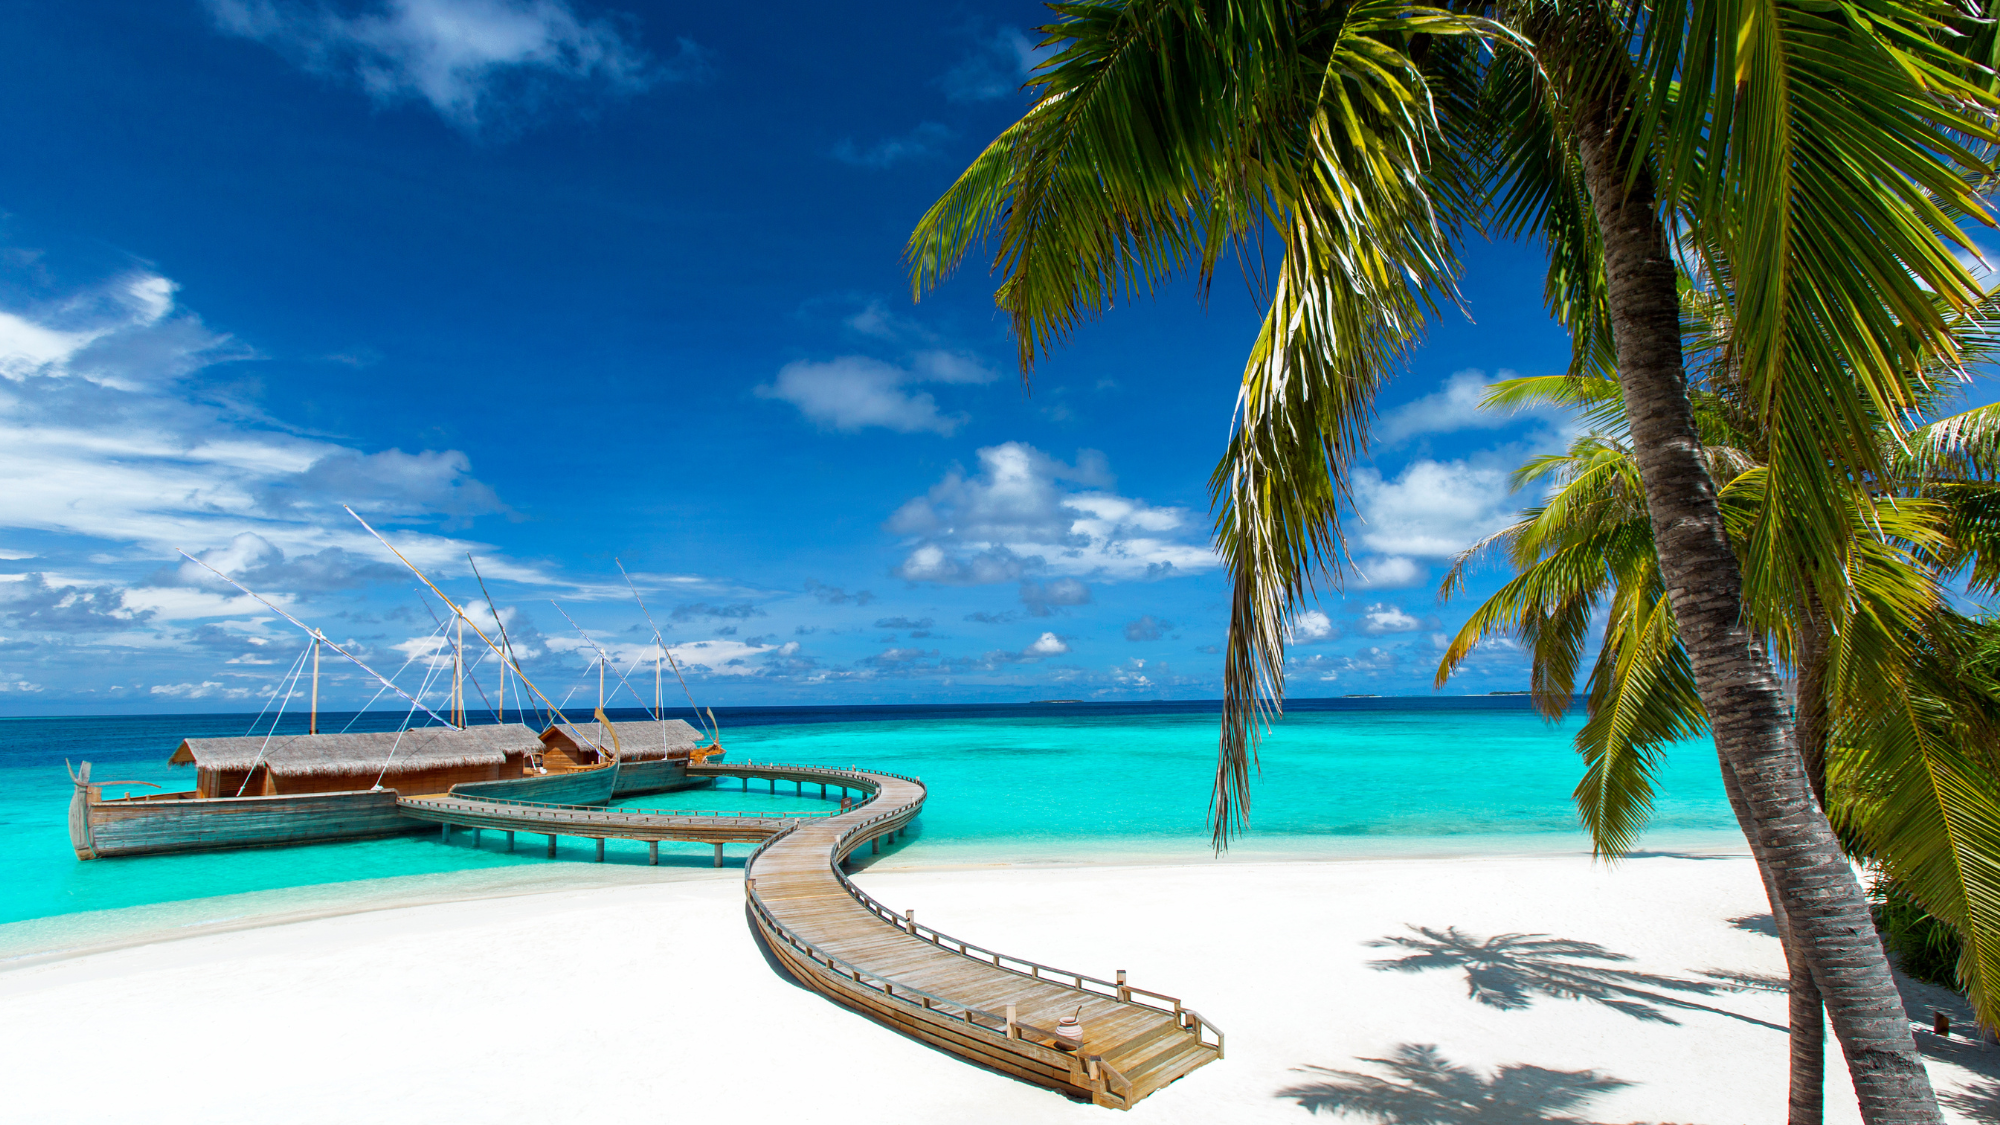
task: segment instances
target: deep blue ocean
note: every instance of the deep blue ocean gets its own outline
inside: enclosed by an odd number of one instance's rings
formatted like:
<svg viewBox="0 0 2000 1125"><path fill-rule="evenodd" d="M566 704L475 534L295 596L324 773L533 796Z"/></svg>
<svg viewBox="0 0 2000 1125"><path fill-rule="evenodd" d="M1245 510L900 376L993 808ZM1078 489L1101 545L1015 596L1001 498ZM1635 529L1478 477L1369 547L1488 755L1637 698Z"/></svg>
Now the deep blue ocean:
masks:
<svg viewBox="0 0 2000 1125"><path fill-rule="evenodd" d="M898 864L956 864L1176 860L1209 862L1206 816L1214 763L1219 705L1211 701L1097 704L716 708L728 759L861 766L920 776L931 794L918 828L894 853ZM1551 727L1519 697L1295 700L1263 743L1249 835L1230 852L1232 861L1455 852L1588 850L1569 798L1582 766L1569 741L1578 719ZM247 851L79 862L67 841L67 761L92 760L94 779L154 782L169 790L193 788L193 772L164 764L183 737L248 734L253 715L0 718L0 923L258 892L548 863L538 846L511 855L493 846L442 845L433 835ZM1741 840L1723 795L1712 745L1703 740L1672 749L1646 848L1726 847ZM724 810L825 809L817 799L744 791L725 785L625 801L640 807ZM402 712L321 715L321 729L393 730ZM662 865L707 866L707 846L665 844ZM607 863L644 865L644 845L613 842ZM579 841L558 860L586 861L588 846ZM303 733L303 718L291 715L278 730ZM639 718L642 712L612 710L614 719Z"/></svg>

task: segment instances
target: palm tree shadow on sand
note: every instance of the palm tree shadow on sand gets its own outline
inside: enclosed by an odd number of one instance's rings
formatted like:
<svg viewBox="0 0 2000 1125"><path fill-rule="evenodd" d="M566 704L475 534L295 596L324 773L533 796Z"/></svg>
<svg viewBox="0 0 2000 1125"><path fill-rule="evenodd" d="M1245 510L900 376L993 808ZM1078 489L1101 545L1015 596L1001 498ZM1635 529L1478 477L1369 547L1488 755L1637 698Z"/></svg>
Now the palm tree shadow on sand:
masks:
<svg viewBox="0 0 2000 1125"><path fill-rule="evenodd" d="M1370 1119L1383 1125L1589 1125L1580 1118L1567 1115L1603 1094L1629 1086L1628 1082L1588 1070L1566 1072L1522 1064L1502 1066L1489 1077L1470 1068L1448 1062L1432 1044L1403 1044L1387 1059L1361 1058L1387 1072L1387 1076L1312 1066L1294 1068L1313 1080L1278 1091L1276 1098L1293 1100L1313 1113L1343 1114Z"/></svg>
<svg viewBox="0 0 2000 1125"><path fill-rule="evenodd" d="M1752 986L1717 973L1706 980L1691 980L1610 967L1632 959L1591 942L1555 938L1542 934L1507 933L1483 939L1451 927L1442 930L1411 926L1414 935L1393 935L1366 943L1369 947L1409 949L1407 956L1370 962L1373 969L1414 973L1437 969L1461 970L1466 974L1468 995L1478 1003L1503 1010L1526 1010L1537 996L1592 1001L1643 1021L1678 1024L1663 1008L1707 1012L1782 1032L1786 1027L1688 999L1688 995L1711 995L1745 991Z"/></svg>

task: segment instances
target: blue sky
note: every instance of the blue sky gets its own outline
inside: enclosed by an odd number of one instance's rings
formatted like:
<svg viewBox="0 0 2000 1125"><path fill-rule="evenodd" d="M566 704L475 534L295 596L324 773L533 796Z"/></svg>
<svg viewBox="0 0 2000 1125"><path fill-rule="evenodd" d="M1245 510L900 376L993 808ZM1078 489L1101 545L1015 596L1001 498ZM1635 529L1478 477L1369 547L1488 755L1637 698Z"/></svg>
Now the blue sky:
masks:
<svg viewBox="0 0 2000 1125"><path fill-rule="evenodd" d="M477 598L463 556L474 553L535 677L558 696L583 681L596 644L646 669L651 640L613 562L629 568L705 704L1217 697L1226 590L1207 544L1206 474L1219 454L1257 311L1229 273L1206 304L1187 286L1112 312L1021 382L985 269L975 263L919 305L910 299L899 250L920 212L1018 110L1040 5L663 5L589 0L153 0L147 3L9 4L0 78L0 536L0 714L255 709L300 651L299 633L178 558L184 547L389 669L430 651L433 623L410 578L339 506L353 504L460 598ZM1303 620L1292 675L1296 696L1427 693L1440 640L1475 603L1435 597L1445 560L1513 512L1505 472L1561 435L1554 417L1494 418L1471 409L1484 379L1560 370L1567 345L1542 312L1540 268L1531 247L1470 245L1464 291L1476 322L1450 313L1388 392L1349 531L1365 573ZM1519 656L1493 648L1447 690L1469 694L1526 686ZM328 665L329 706L359 704L373 685Z"/></svg>

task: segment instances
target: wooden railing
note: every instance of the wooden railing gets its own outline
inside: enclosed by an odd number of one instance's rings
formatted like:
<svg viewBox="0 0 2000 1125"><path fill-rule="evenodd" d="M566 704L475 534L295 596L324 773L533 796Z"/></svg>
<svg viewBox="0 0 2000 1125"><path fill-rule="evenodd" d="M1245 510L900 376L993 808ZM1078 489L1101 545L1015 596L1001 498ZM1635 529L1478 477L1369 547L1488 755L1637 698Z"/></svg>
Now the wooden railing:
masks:
<svg viewBox="0 0 2000 1125"><path fill-rule="evenodd" d="M1028 1036L1031 1046L1052 1057L1043 1061L1066 1066L1070 1055L1034 1040L1061 1041L1053 1031L923 990L855 964L815 945L776 919L757 892L753 876L746 881L750 906L771 932L804 957L855 984L870 989L899 1002L963 1022L986 1033L1017 1041ZM1078 1055L1090 1080L1101 1080L1118 1097L1130 1100L1131 1082L1097 1054ZM766 841L753 854L746 871L763 851L799 826Z"/></svg>
<svg viewBox="0 0 2000 1125"><path fill-rule="evenodd" d="M427 799L427 803L437 804L446 802L483 805L503 805L512 807L614 814L634 816L729 818L752 820L776 820L821 819L839 815L837 811L779 812L755 814L732 811L714 811L639 809L617 806L569 804L552 802L540 802L517 798L448 795L444 797Z"/></svg>
<svg viewBox="0 0 2000 1125"><path fill-rule="evenodd" d="M404 799L398 803L406 810L420 814L429 809L444 814L479 815L483 809L498 817L531 820L543 824L630 826L635 819L651 817L675 817L698 818L713 827L752 827L780 829L833 815L824 813L749 815L737 813L716 813L607 810L601 806L545 804L507 799L445 797L420 799Z"/></svg>
<svg viewBox="0 0 2000 1125"><path fill-rule="evenodd" d="M1173 1014L1181 1027L1195 1034L1196 1041L1208 1045L1202 1037L1203 1030L1214 1033L1218 1059L1222 1056L1225 1033L1185 1006L1179 998L1128 985L1121 969L1115 981L1063 969L984 947L916 922L912 910L900 915L855 885L835 861L832 871L845 890L860 904L889 923L919 939L967 957L1028 978ZM863 822L841 837L842 843L858 831L893 816L898 809Z"/></svg>
<svg viewBox="0 0 2000 1125"><path fill-rule="evenodd" d="M840 884L858 903L896 927L947 950L1027 978L1173 1014L1178 1025L1206 1047L1203 1031L1214 1033L1218 1060L1223 1055L1224 1033L1173 997L1128 985L1121 970L1117 982L1060 969L976 945L915 922L912 913L900 915L856 886L840 866L840 861L870 835L870 831L913 812L923 802L923 797L875 814L846 828L836 839L829 857L831 871ZM791 945L831 968L837 962L848 970L856 982L879 981L881 986L867 985L893 997L899 988L912 996L927 997L926 1009L938 1001L963 1012L980 1010L930 994L847 963L798 936L772 916L756 892L755 876L748 876L763 853L801 826L796 824L760 844L745 863L747 893L754 910ZM1130 1089L1128 1082L1100 1057L1090 1056L1084 1060ZM836 772L809 766L768 766L821 774ZM918 778L875 772L921 785Z"/></svg>

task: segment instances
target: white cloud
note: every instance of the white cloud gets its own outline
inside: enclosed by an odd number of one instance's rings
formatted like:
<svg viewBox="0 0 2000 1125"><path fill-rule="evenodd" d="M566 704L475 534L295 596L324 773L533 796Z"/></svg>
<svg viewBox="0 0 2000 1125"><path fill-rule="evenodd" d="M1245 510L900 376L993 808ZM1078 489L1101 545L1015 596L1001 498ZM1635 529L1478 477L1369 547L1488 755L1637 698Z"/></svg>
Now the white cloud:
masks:
<svg viewBox="0 0 2000 1125"><path fill-rule="evenodd" d="M1017 94L1030 78L1034 69L1053 54L1053 49L1039 46L1037 40L1019 29L1004 28L979 43L976 49L945 74L940 81L949 99L957 101L977 101L997 99Z"/></svg>
<svg viewBox="0 0 2000 1125"><path fill-rule="evenodd" d="M1402 588L1418 584L1426 577L1427 571L1410 559L1398 556L1375 556L1356 560L1354 566L1357 573L1357 586L1364 588Z"/></svg>
<svg viewBox="0 0 2000 1125"><path fill-rule="evenodd" d="M1426 459L1413 462L1393 481L1387 481L1374 468L1363 468L1354 473L1354 502L1363 524L1357 539L1370 550L1401 559L1450 557L1480 538L1510 524L1515 516L1506 470L1465 461L1442 462Z"/></svg>
<svg viewBox="0 0 2000 1125"><path fill-rule="evenodd" d="M707 69L700 48L681 38L674 59L657 65L623 28L609 18L583 19L566 0L387 0L354 16L300 0L205 0L219 30L267 44L310 72L353 79L377 102L392 103L413 98L428 102L447 122L469 131L477 129L507 94L528 94L551 79L593 84L614 93L636 92L659 82L697 78Z"/></svg>
<svg viewBox="0 0 2000 1125"><path fill-rule="evenodd" d="M1311 643L1338 637L1337 629L1327 614L1318 610L1310 610L1296 616L1292 625L1292 639L1294 643Z"/></svg>
<svg viewBox="0 0 2000 1125"><path fill-rule="evenodd" d="M23 679L16 678L11 680L5 679L0 679L0 692L17 692L29 694L43 692L43 686Z"/></svg>
<svg viewBox="0 0 2000 1125"><path fill-rule="evenodd" d="M823 362L796 361L781 368L774 383L753 388L758 397L788 401L821 426L850 433L875 425L900 432L933 432L948 436L968 419L964 414L943 415L930 392L909 392L905 387L925 383L972 384L991 382L998 374L970 357L942 351L919 352L907 368L867 357L850 355Z"/></svg>
<svg viewBox="0 0 2000 1125"><path fill-rule="evenodd" d="M840 140L831 151L834 158L847 164L874 169L884 169L902 161L934 154L954 135L946 126L924 121L904 135L886 138L864 148L856 144L851 138Z"/></svg>
<svg viewBox="0 0 2000 1125"><path fill-rule="evenodd" d="M205 550L254 531L264 553L331 566L330 549L380 561L381 547L337 507L345 501L373 517L405 522L443 516L455 522L504 508L460 451L368 452L291 433L252 411L214 403L190 378L208 367L252 354L172 303L173 284L163 277L139 273L72 294L45 307L0 312L0 529L48 531L134 545L147 554L171 557L174 547ZM472 543L408 530L390 533L419 562L458 564ZM494 559L494 576L533 581L535 571Z"/></svg>
<svg viewBox="0 0 2000 1125"><path fill-rule="evenodd" d="M1389 603L1377 603L1368 607L1363 613L1364 629L1371 634L1414 631L1422 627L1422 621Z"/></svg>
<svg viewBox="0 0 2000 1125"><path fill-rule="evenodd" d="M222 683L213 681L152 685L148 690L152 694L169 698L196 699L216 697L231 698L246 698L252 693L249 689L228 687Z"/></svg>
<svg viewBox="0 0 2000 1125"><path fill-rule="evenodd" d="M1069 646L1053 632L1044 632L1032 643L1023 650L1023 656L1041 658L1065 654L1071 651Z"/></svg>
<svg viewBox="0 0 2000 1125"><path fill-rule="evenodd" d="M1030 572L1131 578L1212 568L1218 561L1205 544L1187 542L1185 536L1201 533L1198 521L1184 508L1160 508L1107 491L1112 482L1102 454L1081 450L1074 465L1065 464L1024 443L1011 442L978 450L980 471L970 477L956 468L925 495L908 501L887 521L888 530L909 537L910 551L895 573L908 580L958 584L984 584L1017 580ZM1091 491L1072 491L1064 485L1082 485Z"/></svg>
<svg viewBox="0 0 2000 1125"><path fill-rule="evenodd" d="M1466 368L1452 374L1438 391L1428 394L1385 413L1373 430L1374 437L1386 444L1394 444L1417 434L1453 432L1471 429L1500 429L1512 426L1530 418L1559 422L1564 412L1546 407L1488 410L1480 406L1489 385L1483 370ZM1516 372L1501 369L1495 381L1517 378Z"/></svg>

